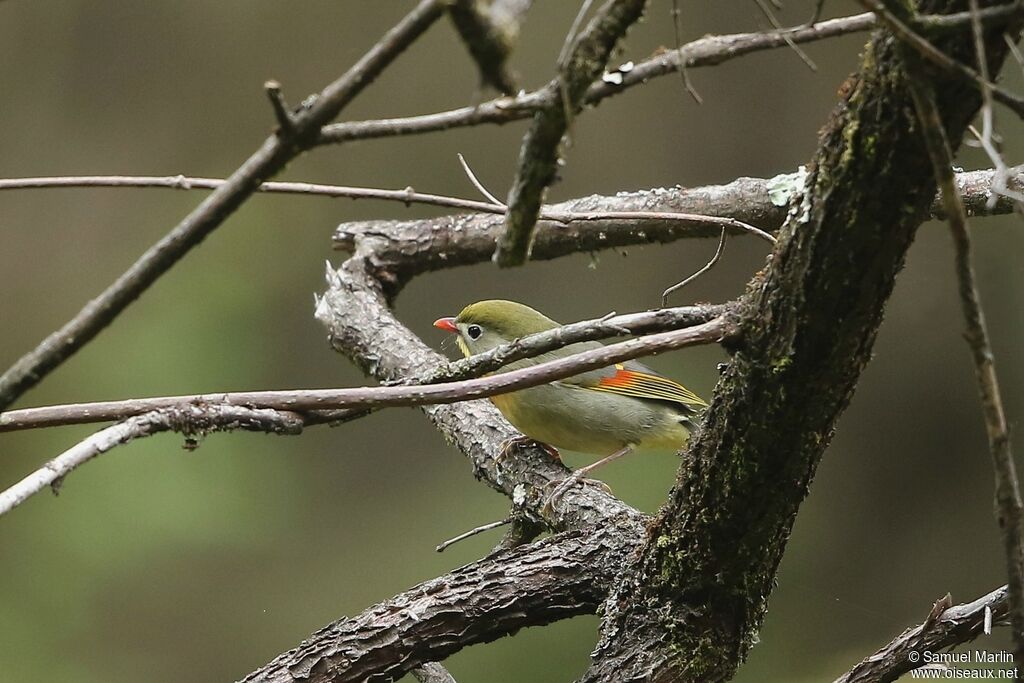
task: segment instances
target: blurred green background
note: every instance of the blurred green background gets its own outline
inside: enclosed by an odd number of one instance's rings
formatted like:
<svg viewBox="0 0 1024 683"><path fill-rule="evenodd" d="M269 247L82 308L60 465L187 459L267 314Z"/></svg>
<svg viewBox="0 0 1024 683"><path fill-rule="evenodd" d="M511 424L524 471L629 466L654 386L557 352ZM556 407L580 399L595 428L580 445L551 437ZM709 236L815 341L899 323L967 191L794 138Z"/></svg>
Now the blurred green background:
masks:
<svg viewBox="0 0 1024 683"><path fill-rule="evenodd" d="M59 498L40 494L0 521L0 670L5 681L227 681L241 677L325 624L486 553L498 537L483 535L437 555L435 544L472 526L503 517L508 502L474 480L467 462L413 409L394 409L336 429L316 428L297 438L238 433L208 437L196 452L184 452L180 436L161 435L119 449L69 476ZM991 510L992 474L957 301L948 231L935 223L923 226L898 286L870 364L797 521L760 639L737 680L828 681L925 614L946 591L962 602L1003 583L1001 548ZM409 2L132 2L27 2L0 2L0 124L0 175L141 174L227 175L259 145L274 124L261 84L276 77L293 103L337 77L413 4ZM331 230L342 220L437 215L437 209L317 198L257 196L104 332L21 401L19 406L215 390L345 386L365 383L360 374L329 348L313 313L313 293L322 291ZM865 34L805 47L820 69L814 74L789 50L776 50L690 73L705 102L696 106L675 77L662 78L608 101L576 120L567 166L550 199L657 186L693 186L791 171L810 158L841 81L855 66ZM0 365L6 367L76 312L202 199L202 192L94 189L0 193ZM488 264L420 277L398 298L397 314L438 348L443 338L429 322L486 296L519 299L565 321L653 307L662 289L701 266L715 248L713 240L579 256L502 272ZM455 159L462 151L484 183L503 197L512 178L524 123L317 149L290 165L281 178L475 196ZM470 104L481 98L475 69L447 20L435 27L344 113L350 119L416 114ZM975 220L978 270L1012 426L1024 416L1024 318L1019 295L1024 279L1024 234L1015 218ZM585 670L599 621L591 616L529 630L496 643L467 649L446 662L459 681L566 681ZM513 63L528 88L546 82L578 3L536 1ZM656 454L620 461L602 475L621 497L644 510L656 511L674 478L676 457ZM675 303L732 299L764 261L764 243L734 238L720 266L679 294ZM71 427L0 436L2 486L11 484L93 430ZM766 23L754 3L681 0L684 41L709 33L760 30ZM651 361L704 396L711 394L721 351L700 348ZM652 0L645 22L631 32L621 59L639 60L674 42L668 0ZM780 17L789 25L806 20L814 2L789 2ZM1006 125L1007 160L1021 159L1020 135ZM990 165L971 149L959 159L968 169ZM854 2L829 2L829 15L857 12ZM1006 640L996 635L980 645L999 650Z"/></svg>

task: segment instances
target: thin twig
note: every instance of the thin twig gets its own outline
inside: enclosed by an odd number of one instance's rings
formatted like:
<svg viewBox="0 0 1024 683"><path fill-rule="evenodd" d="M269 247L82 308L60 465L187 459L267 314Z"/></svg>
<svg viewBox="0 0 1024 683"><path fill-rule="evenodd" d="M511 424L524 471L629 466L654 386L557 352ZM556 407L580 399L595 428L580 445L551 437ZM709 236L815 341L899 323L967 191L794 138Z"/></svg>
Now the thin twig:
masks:
<svg viewBox="0 0 1024 683"><path fill-rule="evenodd" d="M484 532L510 524L512 520L510 517L504 519L478 526L443 542L436 547L436 550L439 554L452 545L466 539Z"/></svg>
<svg viewBox="0 0 1024 683"><path fill-rule="evenodd" d="M579 342L600 340L611 337L690 327L707 322L718 316L729 313L734 304L689 306L603 317L599 319L581 321L512 341L489 351L450 363L415 378L408 378L403 384L436 384L467 379L497 370L514 361L537 356ZM304 412L303 416L307 426L322 424L338 425L369 414L371 409L327 409ZM59 422L34 422L35 408L0 413L0 432L75 423ZM119 419L116 415L109 419Z"/></svg>
<svg viewBox="0 0 1024 683"><path fill-rule="evenodd" d="M782 34L787 44L805 64L812 72L817 72L817 67L813 60L789 37L783 32ZM755 0L755 2L773 27L778 31L783 31L782 26L769 7L765 4L764 0ZM814 25L812 20L811 25Z"/></svg>
<svg viewBox="0 0 1024 683"><path fill-rule="evenodd" d="M92 339L161 276L224 221L249 198L262 181L276 173L307 148L315 144L319 131L368 85L400 54L443 14L444 0L423 0L341 77L326 87L313 103L293 116L293 133L286 140L276 135L269 137L256 152L235 171L225 184L208 197L174 228L140 257L134 264L103 292L83 307L74 317L19 360L0 377L0 410L9 405Z"/></svg>
<svg viewBox="0 0 1024 683"><path fill-rule="evenodd" d="M480 378L436 384L326 389L238 392L169 396L75 404L25 409L0 413L0 431L63 424L81 424L116 420L162 409L185 408L191 405L225 405L301 412L309 410L370 408L447 403L483 398L546 383L619 362L689 346L720 342L736 333L733 324L723 316L686 329L658 333L545 362L530 367Z"/></svg>
<svg viewBox="0 0 1024 683"><path fill-rule="evenodd" d="M662 307L667 306L667 299L673 293L684 287L695 280L715 266L724 252L727 236L727 230L723 227L717 249L712 258L700 269L683 280L666 289L662 294Z"/></svg>
<svg viewBox="0 0 1024 683"><path fill-rule="evenodd" d="M678 69L684 89L694 100L699 105L703 104L703 99L693 85L689 77L685 60L679 60ZM678 0L673 0L671 10L673 27L675 42L675 46L677 53L681 48L681 42L680 11L678 5Z"/></svg>
<svg viewBox="0 0 1024 683"><path fill-rule="evenodd" d="M985 25L1005 24L1008 20L1020 14L1022 10L1021 3L1016 2L990 6L981 9L976 13L969 11L954 12L947 14L918 14L914 18L912 27L919 29L921 33L934 34L940 35L954 31L962 30L964 26L973 22L975 16Z"/></svg>
<svg viewBox="0 0 1024 683"><path fill-rule="evenodd" d="M578 34L581 25L594 0L584 0L578 10L568 32L567 32L558 56L556 63L557 68L565 66L567 60L574 42Z"/></svg>
<svg viewBox="0 0 1024 683"><path fill-rule="evenodd" d="M460 155L459 159L471 181L492 202L484 202L416 191L410 187L403 190L397 190L291 182L262 182L259 190L270 193L294 193L326 196L335 198L370 199L399 202L407 205L417 203L495 214L504 214L507 208L478 181ZM218 179L174 176L70 176L0 179L0 190L40 188L107 187L139 187L185 189L212 189L224 186L228 181ZM753 234L770 242L775 242L774 237L756 227L733 218L703 215L692 213L637 211L579 212L559 211L542 208L539 218L562 223L609 220L628 221L660 220L724 226Z"/></svg>
<svg viewBox="0 0 1024 683"><path fill-rule="evenodd" d="M476 189L496 206L501 208L503 211L508 208L481 183L466 161L462 154L458 153L457 157L465 173Z"/></svg>
<svg viewBox="0 0 1024 683"><path fill-rule="evenodd" d="M952 156L941 117L932 94L924 85L926 81L911 74L908 81L926 145L944 202L956 252L956 269L959 285L959 292L966 323L966 336L974 361L995 476L995 499L998 524L1002 532L1009 588L1010 614L1017 661L1024 662L1024 539L1024 513L1004 409L994 364L994 358L972 263L972 249L966 212L956 186L952 170Z"/></svg>
<svg viewBox="0 0 1024 683"><path fill-rule="evenodd" d="M484 202L419 192L410 187L400 190L295 182L267 181L257 187L258 192L323 196L331 198L370 199L399 202L405 204L422 204L494 213L493 205ZM0 191L20 189L95 187L100 188L160 188L184 190L214 190L223 186L229 181L214 178L178 176L128 176L106 175L96 176L37 177L0 179Z"/></svg>
<svg viewBox="0 0 1024 683"><path fill-rule="evenodd" d="M51 460L42 467L7 489L0 493L0 516L4 515L33 495L48 487L57 487L70 472L95 457L131 440L170 430L181 432L191 439L210 432L240 429L287 434L299 434L303 427L302 418L294 413L271 410L262 410L236 406L207 406L191 405L152 411L137 415L97 432Z"/></svg>

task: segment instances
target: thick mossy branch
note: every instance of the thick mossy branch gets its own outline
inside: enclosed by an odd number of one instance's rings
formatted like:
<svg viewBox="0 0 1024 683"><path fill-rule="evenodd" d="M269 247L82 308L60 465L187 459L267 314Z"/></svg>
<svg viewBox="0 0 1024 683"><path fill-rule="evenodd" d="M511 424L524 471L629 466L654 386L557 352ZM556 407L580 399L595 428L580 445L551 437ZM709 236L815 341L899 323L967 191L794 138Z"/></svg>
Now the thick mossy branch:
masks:
<svg viewBox="0 0 1024 683"><path fill-rule="evenodd" d="M585 681L637 680L728 681L755 640L795 516L838 420L869 357L887 300L918 226L926 217L936 188L928 156L920 138L894 39L880 32L865 49L861 70L844 85L840 102L824 130L809 174L805 204L784 226L769 268L743 299L742 343L718 387L701 432L688 453L669 502L655 524L637 569L607 604L603 635ZM939 74L931 74L950 140L958 142L980 103L978 92ZM943 46L954 58L970 60L970 35L962 34ZM994 36L987 43L994 72L1005 57L1006 43ZM963 9L960 2L929 2L923 11L940 12Z"/></svg>

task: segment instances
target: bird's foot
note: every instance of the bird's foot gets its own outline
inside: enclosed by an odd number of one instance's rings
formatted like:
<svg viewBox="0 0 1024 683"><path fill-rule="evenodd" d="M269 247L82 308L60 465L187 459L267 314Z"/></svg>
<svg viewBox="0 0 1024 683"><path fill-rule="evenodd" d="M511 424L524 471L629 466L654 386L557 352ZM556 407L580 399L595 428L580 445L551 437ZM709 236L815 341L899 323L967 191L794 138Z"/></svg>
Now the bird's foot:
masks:
<svg viewBox="0 0 1024 683"><path fill-rule="evenodd" d="M552 481L545 485L545 490L551 486L555 486L554 490L549 494L545 494L545 500L541 508L541 514L548 514L552 513L554 504L570 489L578 484L586 486L595 486L602 489L606 493L611 494L612 490L606 483L600 480L585 478L584 476L586 468L581 468L560 481Z"/></svg>
<svg viewBox="0 0 1024 683"><path fill-rule="evenodd" d="M495 464L500 465L505 458L511 455L513 449L518 447L535 446L541 448L555 460L561 462L560 455L557 449L547 444L535 440L524 435L520 435L506 440L501 444L500 452L495 456Z"/></svg>

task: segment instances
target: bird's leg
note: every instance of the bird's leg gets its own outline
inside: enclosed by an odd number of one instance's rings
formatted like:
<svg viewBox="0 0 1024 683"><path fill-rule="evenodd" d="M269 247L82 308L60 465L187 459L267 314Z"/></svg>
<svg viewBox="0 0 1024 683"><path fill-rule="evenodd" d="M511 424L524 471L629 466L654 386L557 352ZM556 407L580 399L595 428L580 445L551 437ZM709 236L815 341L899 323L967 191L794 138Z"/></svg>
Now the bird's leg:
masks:
<svg viewBox="0 0 1024 683"><path fill-rule="evenodd" d="M542 449L547 453L555 460L561 462L560 455L557 449L547 444L535 440L522 434L508 439L501 444L501 448L499 452L495 457L495 463L500 465L503 460L510 455L513 448L517 447L534 445Z"/></svg>
<svg viewBox="0 0 1024 683"><path fill-rule="evenodd" d="M550 510L554 502L563 495L571 487L583 481L593 481L586 479L586 475L599 468L630 453L633 449L633 445L627 445L621 449L591 464L575 470L572 474L561 481L548 497L542 509ZM596 482L607 490L611 490L602 482Z"/></svg>

